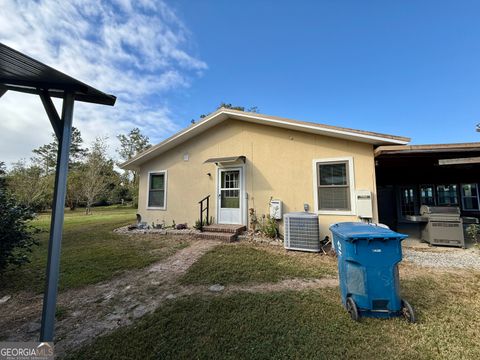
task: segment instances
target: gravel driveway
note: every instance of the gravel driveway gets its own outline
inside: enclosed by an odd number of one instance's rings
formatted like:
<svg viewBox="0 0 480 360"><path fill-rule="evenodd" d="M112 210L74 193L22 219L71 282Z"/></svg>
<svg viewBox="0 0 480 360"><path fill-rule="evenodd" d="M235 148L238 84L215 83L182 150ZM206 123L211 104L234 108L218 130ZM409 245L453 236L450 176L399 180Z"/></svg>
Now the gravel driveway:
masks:
<svg viewBox="0 0 480 360"><path fill-rule="evenodd" d="M415 250L408 248L403 248L403 257L404 261L413 263L420 266L442 268L461 268L465 269L467 268L480 269L480 253L474 250L454 249L450 249L442 251L428 250Z"/></svg>

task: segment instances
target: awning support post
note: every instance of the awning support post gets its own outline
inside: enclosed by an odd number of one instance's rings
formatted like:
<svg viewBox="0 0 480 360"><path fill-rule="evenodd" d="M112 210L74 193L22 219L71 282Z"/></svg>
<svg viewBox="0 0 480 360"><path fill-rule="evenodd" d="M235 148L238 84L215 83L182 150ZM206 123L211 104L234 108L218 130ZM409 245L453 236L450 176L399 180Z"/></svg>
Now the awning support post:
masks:
<svg viewBox="0 0 480 360"><path fill-rule="evenodd" d="M39 90L39 95L41 99L49 119L54 130L54 132L58 140L62 136L61 129L61 124L62 126L61 120L56 110L52 100L47 90Z"/></svg>
<svg viewBox="0 0 480 360"><path fill-rule="evenodd" d="M53 201L48 254L46 277L40 336L40 342L52 342L54 337L54 332L56 303L59 273L60 255L64 216L69 157L69 152L70 148L74 102L74 93L66 93L63 100L62 117L60 123L58 143L57 164L55 180L54 197Z"/></svg>

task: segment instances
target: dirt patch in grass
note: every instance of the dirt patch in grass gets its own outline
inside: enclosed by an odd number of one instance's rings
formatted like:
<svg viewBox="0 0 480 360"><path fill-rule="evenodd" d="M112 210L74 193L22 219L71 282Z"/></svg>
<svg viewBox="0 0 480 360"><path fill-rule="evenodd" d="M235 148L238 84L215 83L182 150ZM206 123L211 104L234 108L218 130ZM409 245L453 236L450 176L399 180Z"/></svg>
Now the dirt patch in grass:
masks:
<svg viewBox="0 0 480 360"><path fill-rule="evenodd" d="M65 348L70 348L91 340L100 334L110 331L120 326L129 324L134 320L156 309L176 287L176 280L200 257L212 247L218 245L217 241L200 241L189 238L182 239L165 237L162 241L186 244L192 245L178 251L169 257L146 268L127 272L106 282L61 292L58 297L58 308L60 312L57 317L56 334L56 350L60 355ZM15 341L31 341L38 338L38 330L37 325L40 320L42 301L42 296L24 292L15 294L7 303L1 305L2 316L0 318L0 337Z"/></svg>
<svg viewBox="0 0 480 360"><path fill-rule="evenodd" d="M480 299L477 294L480 280L480 272L458 275L447 273L418 274L402 281L402 295L414 305L419 319L418 324L411 324L400 318L385 320L363 318L360 323L352 322L341 305L338 288L328 288L295 292L291 291L272 293L237 293L226 296L192 296L168 302L156 311L129 327L120 329L71 355L69 359L159 359L216 358L257 359L263 358L289 359L475 359L480 357L480 346L478 339L480 316Z"/></svg>
<svg viewBox="0 0 480 360"><path fill-rule="evenodd" d="M180 284L213 284L217 283L225 285L230 284L277 282L289 278L319 278L327 276L336 276L336 263L334 259L316 254L295 253L262 245L237 244L227 244L216 247L203 256L199 261L194 264L180 280Z"/></svg>

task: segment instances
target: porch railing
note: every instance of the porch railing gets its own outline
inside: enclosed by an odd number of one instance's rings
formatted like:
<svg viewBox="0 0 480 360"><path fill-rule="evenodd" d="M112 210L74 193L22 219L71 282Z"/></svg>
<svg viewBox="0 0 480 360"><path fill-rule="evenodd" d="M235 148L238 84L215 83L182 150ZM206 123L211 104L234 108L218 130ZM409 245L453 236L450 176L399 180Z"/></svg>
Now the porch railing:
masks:
<svg viewBox="0 0 480 360"><path fill-rule="evenodd" d="M200 219L199 217L200 222L200 226L199 230L203 232L203 228L204 224L209 225L209 201L210 195L208 195L200 201L199 200L200 212ZM205 220L204 219L204 213L206 213Z"/></svg>

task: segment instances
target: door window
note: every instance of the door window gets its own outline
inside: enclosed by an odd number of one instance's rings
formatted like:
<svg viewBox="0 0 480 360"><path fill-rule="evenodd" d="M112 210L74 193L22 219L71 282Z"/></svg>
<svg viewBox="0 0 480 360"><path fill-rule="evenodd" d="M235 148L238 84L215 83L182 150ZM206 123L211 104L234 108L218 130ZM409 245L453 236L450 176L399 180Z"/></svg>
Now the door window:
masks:
<svg viewBox="0 0 480 360"><path fill-rule="evenodd" d="M232 170L230 171L221 171L221 181L220 198L221 208L240 208L240 178L239 180L240 170Z"/></svg>
<svg viewBox="0 0 480 360"><path fill-rule="evenodd" d="M401 187L400 190L400 210L402 217L406 215L415 215L415 188L413 187Z"/></svg>

